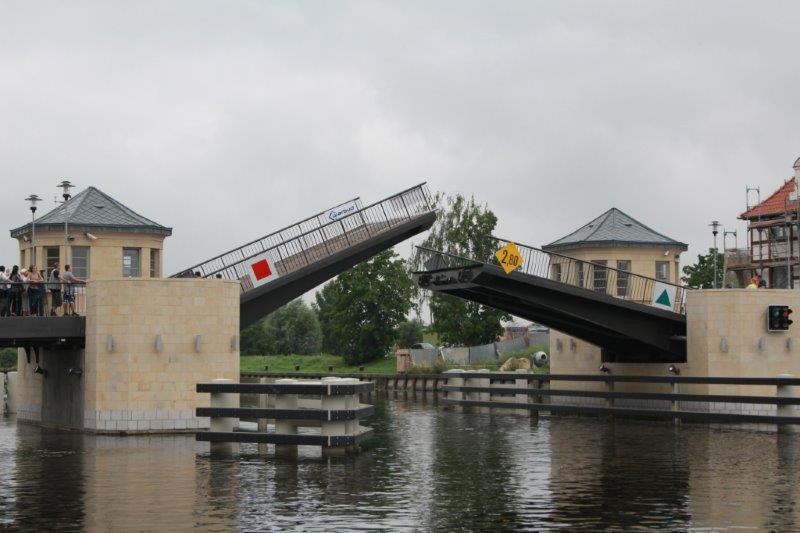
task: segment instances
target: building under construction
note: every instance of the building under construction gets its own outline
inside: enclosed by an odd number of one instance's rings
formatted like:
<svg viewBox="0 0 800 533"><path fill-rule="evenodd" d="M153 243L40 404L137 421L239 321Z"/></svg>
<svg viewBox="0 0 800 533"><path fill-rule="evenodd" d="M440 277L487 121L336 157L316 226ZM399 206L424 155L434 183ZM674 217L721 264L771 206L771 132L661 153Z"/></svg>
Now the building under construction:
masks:
<svg viewBox="0 0 800 533"><path fill-rule="evenodd" d="M725 284L730 287L745 287L753 275L760 274L770 288L791 288L800 287L800 209L798 198L798 183L800 179L800 157L794 163L794 176L785 183L766 199L748 207L739 217L748 223L746 241L749 247L744 249L725 250L726 273Z"/></svg>

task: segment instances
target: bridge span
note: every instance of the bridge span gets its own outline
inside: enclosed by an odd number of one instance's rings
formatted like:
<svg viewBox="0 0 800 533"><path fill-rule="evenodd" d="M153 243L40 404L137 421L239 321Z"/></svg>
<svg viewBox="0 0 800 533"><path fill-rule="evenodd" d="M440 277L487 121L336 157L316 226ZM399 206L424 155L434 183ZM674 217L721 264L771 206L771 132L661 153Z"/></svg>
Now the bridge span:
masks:
<svg viewBox="0 0 800 533"><path fill-rule="evenodd" d="M422 266L412 274L415 283L422 288L488 305L558 330L602 348L605 361L623 360L629 362L686 362L686 320L683 303L687 288L628 272L524 245L516 244L522 260L522 267L506 275L492 252L511 242L491 236L480 257L469 258L442 251L418 247L418 263ZM666 289L666 300L658 300Z"/></svg>

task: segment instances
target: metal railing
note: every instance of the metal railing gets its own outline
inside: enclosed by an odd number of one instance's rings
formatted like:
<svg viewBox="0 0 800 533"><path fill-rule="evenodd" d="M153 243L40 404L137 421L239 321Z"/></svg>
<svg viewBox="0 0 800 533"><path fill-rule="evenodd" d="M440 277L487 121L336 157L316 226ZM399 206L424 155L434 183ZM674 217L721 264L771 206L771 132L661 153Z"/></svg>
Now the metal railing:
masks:
<svg viewBox="0 0 800 533"><path fill-rule="evenodd" d="M665 281L659 280L597 262L586 261L514 242L522 257L522 263L516 272L547 279L625 300L652 306L661 294L656 294L656 289L668 288L668 298L673 312L684 313L685 293L691 288ZM414 262L424 268L424 272L473 267L479 265L501 266L494 252L513 241L491 236L477 247L480 251L473 253L474 257L467 258L457 255L418 246L418 255Z"/></svg>
<svg viewBox="0 0 800 533"><path fill-rule="evenodd" d="M43 282L24 283L16 282L5 282L0 285L0 318L23 316L67 316L76 314L85 315L86 303L85 283Z"/></svg>
<svg viewBox="0 0 800 533"><path fill-rule="evenodd" d="M360 200L355 211L325 223L321 220L331 209L294 225L247 244L185 270L171 277L193 276L198 271L202 277L217 277L240 281L243 292L251 288L247 261L261 254L269 254L273 259L278 276L292 272L379 234L433 209L426 183L423 183L362 208Z"/></svg>
<svg viewBox="0 0 800 533"><path fill-rule="evenodd" d="M309 217L259 238L200 263L171 276L172 278L181 277L192 277L195 272L199 272L205 277L234 264L248 257L252 256L304 234L309 231L319 228L329 222L328 215L339 207L354 204L357 209L362 209L362 203L360 197L355 197Z"/></svg>

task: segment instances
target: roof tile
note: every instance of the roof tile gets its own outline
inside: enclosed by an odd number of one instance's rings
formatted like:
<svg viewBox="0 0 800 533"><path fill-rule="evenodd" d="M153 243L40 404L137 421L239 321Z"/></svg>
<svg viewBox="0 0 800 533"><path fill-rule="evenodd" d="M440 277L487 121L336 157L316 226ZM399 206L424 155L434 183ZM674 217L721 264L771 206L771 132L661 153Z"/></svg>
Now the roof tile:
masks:
<svg viewBox="0 0 800 533"><path fill-rule="evenodd" d="M680 247L685 250L689 247L685 244L677 241L655 231L616 208L612 208L590 222L571 233L543 247L544 250L550 250L596 246L634 245L649 246L667 245Z"/></svg>
<svg viewBox="0 0 800 533"><path fill-rule="evenodd" d="M94 187L89 187L73 197L67 202L60 205L36 220L37 227L63 225L65 221L74 226L97 227L113 227L119 229L124 229L128 228L155 232L167 235L171 235L171 228L166 227L138 214L126 206ZM30 223L11 231L12 237L29 230Z"/></svg>
<svg viewBox="0 0 800 533"><path fill-rule="evenodd" d="M791 178L772 194L768 198L739 215L739 219L751 219L766 216L782 214L786 211L787 207L794 209L797 207L797 200L791 198L792 193L795 189L795 178Z"/></svg>

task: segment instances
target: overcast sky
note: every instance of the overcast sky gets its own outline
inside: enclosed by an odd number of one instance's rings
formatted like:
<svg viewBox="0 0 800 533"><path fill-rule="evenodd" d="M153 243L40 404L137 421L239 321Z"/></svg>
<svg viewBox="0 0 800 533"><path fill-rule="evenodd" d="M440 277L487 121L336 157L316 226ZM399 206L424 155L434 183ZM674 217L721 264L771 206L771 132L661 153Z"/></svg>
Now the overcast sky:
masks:
<svg viewBox="0 0 800 533"><path fill-rule="evenodd" d="M708 223L715 218L732 229L745 204L745 186L760 184L763 198L792 175L792 163L800 154L800 2L509 2L269 2L263 1L45 2L0 0L0 228L23 225L30 215L23 199L31 192L43 197L48 211L62 176L82 187L94 185L146 216L175 229L167 244L164 273L170 273L356 195L369 202L427 179L433 190L474 194L498 213L498 235L535 245L551 242L615 205L656 230L690 244L684 263L712 245ZM17 243L7 237L0 248L0 263L18 260Z"/></svg>

